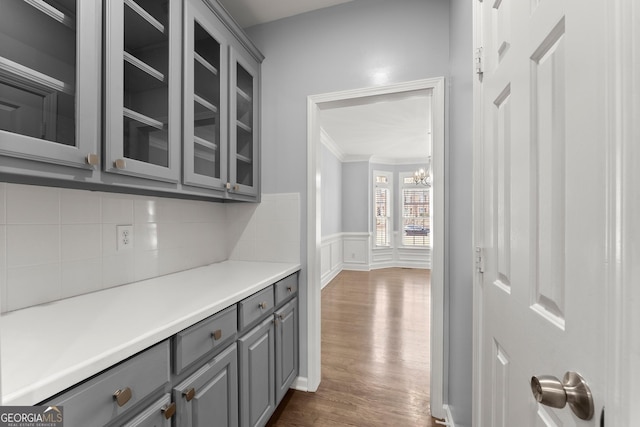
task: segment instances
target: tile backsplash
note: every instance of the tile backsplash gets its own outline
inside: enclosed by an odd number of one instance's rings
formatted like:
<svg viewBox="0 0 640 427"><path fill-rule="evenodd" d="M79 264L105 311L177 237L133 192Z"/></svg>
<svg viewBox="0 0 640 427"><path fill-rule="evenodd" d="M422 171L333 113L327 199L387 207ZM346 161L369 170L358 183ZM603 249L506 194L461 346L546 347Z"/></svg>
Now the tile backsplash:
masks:
<svg viewBox="0 0 640 427"><path fill-rule="evenodd" d="M228 204L45 187L0 183L0 310L5 312L179 271L229 259L299 262L300 228L299 194L264 194L262 204L239 203ZM116 225L133 225L133 248L118 252L116 242Z"/></svg>

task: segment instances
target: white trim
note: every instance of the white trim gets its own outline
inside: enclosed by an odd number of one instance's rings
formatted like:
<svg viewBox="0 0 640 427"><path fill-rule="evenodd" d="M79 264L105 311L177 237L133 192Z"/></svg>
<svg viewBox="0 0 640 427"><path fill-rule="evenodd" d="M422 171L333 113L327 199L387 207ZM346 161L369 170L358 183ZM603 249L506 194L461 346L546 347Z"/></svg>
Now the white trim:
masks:
<svg viewBox="0 0 640 427"><path fill-rule="evenodd" d="M449 405L445 404L444 406L443 404L443 410L445 414L444 418L445 422L437 421L436 420L436 425L443 425L449 427L455 427L455 423L452 415L450 409Z"/></svg>
<svg viewBox="0 0 640 427"><path fill-rule="evenodd" d="M483 186L484 181L482 155L483 146L482 129L482 92L483 88L480 77L474 72L473 89L473 152L472 217L472 236L473 242L471 250L475 250L476 247L483 247L482 233L484 220L483 213ZM482 301L482 274L476 271L473 265L469 268L474 268L473 283L473 327L472 350L472 426L482 427L481 389L482 375L482 361L480 347L482 340L482 326L483 322ZM480 1L473 1L473 43L474 49L482 47L482 8L485 4ZM475 260L475 255L471 258Z"/></svg>
<svg viewBox="0 0 640 427"><path fill-rule="evenodd" d="M640 58L636 43L640 34L640 8L635 1L615 0L607 7L606 22L607 48L605 54L607 85L604 90L607 95L604 108L607 127L607 158L605 163L607 182L607 233L608 260L606 317L605 368L605 388L603 392L606 410L606 425L617 426L637 425L640 420L637 404L640 392L636 384L640 368L640 338L637 332L637 302L640 297L640 290L636 284L640 281L640 272L638 268L638 254L636 242L640 241L640 228L637 220L640 207L637 197L640 186L640 172L637 167L640 157L637 141L640 136L640 126L637 122L637 117L640 112L640 81L638 65Z"/></svg>
<svg viewBox="0 0 640 427"><path fill-rule="evenodd" d="M308 385L308 381L307 377L297 377L293 382L290 387L291 388L300 391L308 392L309 390Z"/></svg>
<svg viewBox="0 0 640 427"><path fill-rule="evenodd" d="M337 233L322 238L321 251L322 251L321 260L321 287L323 288L341 272L343 268L343 244L342 233Z"/></svg>
<svg viewBox="0 0 640 427"><path fill-rule="evenodd" d="M339 161L344 162L345 160L345 154L341 149L335 142L331 136L321 127L321 142Z"/></svg>
<svg viewBox="0 0 640 427"><path fill-rule="evenodd" d="M444 286L445 250L444 234L445 214L445 82L443 77L402 83L308 96L307 101L307 187L308 192L307 227L308 234L307 243L308 294L307 307L308 371L307 376L310 391L315 391L320 383L320 324L321 320L320 301L321 278L320 273L321 234L320 229L321 207L321 165L319 116L320 116L319 104L378 95L395 94L412 91L431 90L433 126L432 130L434 187L433 198L433 241L431 287L431 383L430 392L433 415L440 418L444 416L443 404L445 397L445 362L446 358L444 344Z"/></svg>

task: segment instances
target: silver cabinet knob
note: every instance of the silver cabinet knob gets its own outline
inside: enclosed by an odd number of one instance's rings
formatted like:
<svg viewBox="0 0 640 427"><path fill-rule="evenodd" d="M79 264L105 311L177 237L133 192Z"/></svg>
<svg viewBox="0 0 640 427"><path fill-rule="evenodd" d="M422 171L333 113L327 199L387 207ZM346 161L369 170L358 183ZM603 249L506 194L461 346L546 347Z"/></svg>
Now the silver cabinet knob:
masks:
<svg viewBox="0 0 640 427"><path fill-rule="evenodd" d="M257 306L263 310L267 308L267 304L266 302L262 302Z"/></svg>
<svg viewBox="0 0 640 427"><path fill-rule="evenodd" d="M577 372L566 372L561 382L557 377L545 375L541 376L532 376L530 384L532 392L537 402L555 408L563 408L568 404L577 417L584 420L588 420L592 419L594 411L594 407L592 394L585 380Z"/></svg>

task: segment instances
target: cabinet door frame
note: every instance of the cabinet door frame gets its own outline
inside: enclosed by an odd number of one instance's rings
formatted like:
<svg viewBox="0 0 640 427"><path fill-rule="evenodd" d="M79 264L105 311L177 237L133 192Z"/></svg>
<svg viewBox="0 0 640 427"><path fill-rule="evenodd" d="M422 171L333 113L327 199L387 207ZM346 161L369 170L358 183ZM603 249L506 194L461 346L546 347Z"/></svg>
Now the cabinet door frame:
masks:
<svg viewBox="0 0 640 427"><path fill-rule="evenodd" d="M185 4L184 53L184 63L183 88L184 92L183 131L184 138L183 159L183 180L184 184L224 191L228 180L228 98L228 76L229 64L228 49L229 43L227 38L217 29L224 27L215 14L200 0L188 0ZM220 45L220 62L218 70L220 85L220 101L218 106L220 133L219 141L220 171L220 178L210 177L195 173L194 157L195 153L194 130L194 82L194 21L198 22Z"/></svg>
<svg viewBox="0 0 640 427"><path fill-rule="evenodd" d="M0 129L0 138L3 142L0 146L0 155L8 156L90 170L95 168L87 162L87 155L92 154L98 154L100 139L100 124L101 64L102 44L101 31L102 25L101 2L94 0L76 0L76 40L75 139L76 145L70 146L42 139L6 131Z"/></svg>
<svg viewBox="0 0 640 427"><path fill-rule="evenodd" d="M275 364L276 398L276 406L280 402L297 376L299 368L298 335L298 325L297 296L274 313L275 319ZM284 367L284 357L288 352L292 352L293 362L293 368L290 372L285 372ZM285 325L292 325L291 335L285 336L286 330ZM292 345L287 348L287 344Z"/></svg>
<svg viewBox="0 0 640 427"><path fill-rule="evenodd" d="M275 353L274 324L273 316L271 314L257 326L238 340L239 357L240 421L241 427L248 427L263 426L267 423L275 408L275 365L274 357ZM256 419L251 418L253 401L251 397L256 390L255 381L264 379L266 374L267 381L268 403ZM252 365L253 351L267 345L268 360L266 362L267 372L255 372Z"/></svg>
<svg viewBox="0 0 640 427"><path fill-rule="evenodd" d="M230 193L234 193L256 197L259 195L260 175L260 114L260 66L253 60L246 57L241 50L235 48L230 45L229 52L229 62L230 66L229 77L229 173ZM236 130L237 114L237 97L236 93L237 81L237 68L238 64L251 74L253 80L252 109L252 167L253 185L250 186L241 184L237 182L237 165L236 161L237 145L237 134Z"/></svg>
<svg viewBox="0 0 640 427"><path fill-rule="evenodd" d="M125 157L123 132L124 88L124 9L128 0L109 0L105 7L105 105L104 110L105 118L104 135L105 171L115 173L169 182L178 182L180 177L180 148L182 99L181 94L181 53L182 33L181 28L182 2L177 0L169 0L168 74L168 114L167 121L169 125L168 138L168 167L153 164ZM125 160L126 167L120 169L115 165L117 160Z"/></svg>
<svg viewBox="0 0 640 427"><path fill-rule="evenodd" d="M175 427L200 427L203 425L196 425L193 415L193 402L200 398L199 391L204 390L204 394L211 390L213 383L218 382L224 370L231 382L227 384L227 407L228 423L225 427L238 427L238 356L237 347L234 342L214 358L206 363L196 372L173 388L174 401L177 406L177 413L175 417ZM190 401L187 400L187 392L194 387L194 395Z"/></svg>

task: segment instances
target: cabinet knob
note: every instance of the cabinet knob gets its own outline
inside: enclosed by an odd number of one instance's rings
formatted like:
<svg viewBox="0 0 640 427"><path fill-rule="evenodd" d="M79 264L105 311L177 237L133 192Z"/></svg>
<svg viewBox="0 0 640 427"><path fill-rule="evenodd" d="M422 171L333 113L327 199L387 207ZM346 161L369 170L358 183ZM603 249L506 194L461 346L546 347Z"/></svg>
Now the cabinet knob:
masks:
<svg viewBox="0 0 640 427"><path fill-rule="evenodd" d="M94 153L91 153L86 156L86 163L92 166L96 166L99 164L99 160L100 160L98 155Z"/></svg>
<svg viewBox="0 0 640 427"><path fill-rule="evenodd" d="M287 289L288 293L292 293L292 287L287 287Z"/></svg>
<svg viewBox="0 0 640 427"><path fill-rule="evenodd" d="M127 388L117 390L113 393L113 397L118 405L118 406L122 407L124 405L130 400L132 396L132 392L130 388L126 387Z"/></svg>
<svg viewBox="0 0 640 427"><path fill-rule="evenodd" d="M258 304L259 308L263 309L263 310L267 308L267 304L266 302L262 302Z"/></svg>
<svg viewBox="0 0 640 427"><path fill-rule="evenodd" d="M235 191L239 191L240 188L238 184L237 184L233 186L233 190Z"/></svg>
<svg viewBox="0 0 640 427"><path fill-rule="evenodd" d="M184 392L183 391L183 396L184 396L187 402L191 401L195 395L196 392L194 388L189 388L189 389Z"/></svg>
<svg viewBox="0 0 640 427"><path fill-rule="evenodd" d="M228 182L225 184L225 188L228 190L232 189L231 188L231 184L232 183Z"/></svg>
<svg viewBox="0 0 640 427"><path fill-rule="evenodd" d="M211 337L215 340L219 340L222 336L222 333L221 329L219 329L211 333Z"/></svg>
<svg viewBox="0 0 640 427"><path fill-rule="evenodd" d="M114 162L114 167L117 169L125 169L126 167L126 163L125 159L116 159Z"/></svg>
<svg viewBox="0 0 640 427"><path fill-rule="evenodd" d="M162 414L163 412L165 419L169 419L174 415L176 410L176 406L175 402L170 402L172 403L168 404L161 408Z"/></svg>

